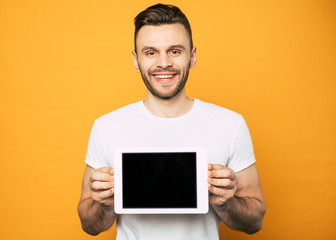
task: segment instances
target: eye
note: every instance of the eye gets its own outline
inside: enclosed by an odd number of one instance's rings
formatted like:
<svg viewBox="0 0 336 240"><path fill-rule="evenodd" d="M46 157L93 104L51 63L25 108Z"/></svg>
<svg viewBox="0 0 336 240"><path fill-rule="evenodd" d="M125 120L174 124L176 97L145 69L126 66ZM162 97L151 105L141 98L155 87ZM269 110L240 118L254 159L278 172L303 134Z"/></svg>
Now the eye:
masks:
<svg viewBox="0 0 336 240"><path fill-rule="evenodd" d="M149 56L154 56L155 54L155 52L153 51L150 51L146 52L146 55Z"/></svg>
<svg viewBox="0 0 336 240"><path fill-rule="evenodd" d="M181 53L181 51L179 50L171 50L170 53L172 55L177 55Z"/></svg>

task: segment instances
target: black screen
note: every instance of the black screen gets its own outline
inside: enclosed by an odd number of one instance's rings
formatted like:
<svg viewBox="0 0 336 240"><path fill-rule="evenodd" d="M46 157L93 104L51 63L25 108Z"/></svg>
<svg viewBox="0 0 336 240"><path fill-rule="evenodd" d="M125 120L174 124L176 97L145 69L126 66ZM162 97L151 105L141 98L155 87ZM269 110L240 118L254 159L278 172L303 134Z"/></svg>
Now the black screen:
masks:
<svg viewBox="0 0 336 240"><path fill-rule="evenodd" d="M123 208L197 208L197 195L196 152L171 152L165 153L161 152L159 153L122 153Z"/></svg>

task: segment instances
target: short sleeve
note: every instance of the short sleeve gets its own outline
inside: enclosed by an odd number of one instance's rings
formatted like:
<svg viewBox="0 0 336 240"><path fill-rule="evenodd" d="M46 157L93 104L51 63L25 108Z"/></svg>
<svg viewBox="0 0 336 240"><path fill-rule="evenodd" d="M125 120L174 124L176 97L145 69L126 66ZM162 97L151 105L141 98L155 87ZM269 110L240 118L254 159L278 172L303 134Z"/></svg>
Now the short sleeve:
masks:
<svg viewBox="0 0 336 240"><path fill-rule="evenodd" d="M236 172L238 172L248 167L254 163L256 161L254 153L253 146L249 130L247 126L246 122L243 117L241 117L239 126L235 137L227 167L231 168L232 169Z"/></svg>
<svg viewBox="0 0 336 240"><path fill-rule="evenodd" d="M90 166L96 169L105 166L104 161L105 163L106 155L104 151L104 141L101 136L99 132L99 128L96 120L95 122L91 130L91 131L88 144L87 152L85 162Z"/></svg>

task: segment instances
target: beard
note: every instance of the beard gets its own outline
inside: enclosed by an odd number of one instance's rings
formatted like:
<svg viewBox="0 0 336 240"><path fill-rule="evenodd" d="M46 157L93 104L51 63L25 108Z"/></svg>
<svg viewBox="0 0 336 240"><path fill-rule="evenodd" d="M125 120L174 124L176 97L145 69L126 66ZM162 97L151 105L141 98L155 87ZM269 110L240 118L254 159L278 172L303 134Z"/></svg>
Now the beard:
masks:
<svg viewBox="0 0 336 240"><path fill-rule="evenodd" d="M165 72L165 71L177 73L175 74L178 75L182 72L172 67L168 67L164 69L156 69L152 71L148 71L148 75L149 77L142 71L140 66L140 72L143 80L147 88L151 93L152 95L156 97L164 100L168 100L174 97L181 92L182 89L184 88L188 78L190 67L190 61L186 69L183 70L181 78L179 81L177 86L171 91L167 93L163 93L156 89L153 85L149 80L148 78L152 76L153 73Z"/></svg>

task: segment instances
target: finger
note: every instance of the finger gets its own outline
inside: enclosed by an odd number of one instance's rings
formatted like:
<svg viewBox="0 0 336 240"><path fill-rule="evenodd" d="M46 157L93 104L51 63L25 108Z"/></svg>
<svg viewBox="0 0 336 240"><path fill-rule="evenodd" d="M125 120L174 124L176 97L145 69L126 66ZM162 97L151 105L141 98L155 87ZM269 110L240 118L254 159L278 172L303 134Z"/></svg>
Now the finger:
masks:
<svg viewBox="0 0 336 240"><path fill-rule="evenodd" d="M109 174L114 174L114 169L111 167L104 167L96 169L96 171Z"/></svg>
<svg viewBox="0 0 336 240"><path fill-rule="evenodd" d="M106 190L114 187L114 182L107 182L95 181L91 183L90 184L91 190L95 191L100 190Z"/></svg>
<svg viewBox="0 0 336 240"><path fill-rule="evenodd" d="M229 189L225 188L221 188L211 185L208 188L209 192L213 195L214 195L224 198L228 199L233 197L236 191L236 188L231 188Z"/></svg>
<svg viewBox="0 0 336 240"><path fill-rule="evenodd" d="M230 180L231 179L223 179L209 178L208 181L208 183L214 186L222 188L230 189L235 187L235 182Z"/></svg>
<svg viewBox="0 0 336 240"><path fill-rule="evenodd" d="M235 175L233 171L234 170L232 170L228 168L224 168L226 169L214 170L208 171L208 176L212 178L227 178L231 180L234 180Z"/></svg>
<svg viewBox="0 0 336 240"><path fill-rule="evenodd" d="M114 204L114 197L113 196L108 198L107 198L101 201L100 202L106 206L112 206L113 208Z"/></svg>
<svg viewBox="0 0 336 240"><path fill-rule="evenodd" d="M111 188L111 189L104 191L103 191L99 193L98 192L98 197L102 200L112 197L114 194L114 188Z"/></svg>
<svg viewBox="0 0 336 240"><path fill-rule="evenodd" d="M101 172L94 172L91 176L90 180L91 182L98 181L103 181L107 182L114 181L114 176L110 174Z"/></svg>
<svg viewBox="0 0 336 240"><path fill-rule="evenodd" d="M229 191L212 185L209 185L208 189L210 193L214 195L221 196L225 195L225 191Z"/></svg>
<svg viewBox="0 0 336 240"><path fill-rule="evenodd" d="M225 204L225 202L229 199L231 198L228 198L215 195L211 195L210 197L209 195L209 200L210 204L218 205L220 206L224 204Z"/></svg>
<svg viewBox="0 0 336 240"><path fill-rule="evenodd" d="M209 162L208 167L208 169L211 170L217 170L227 168L225 166L218 164L210 164Z"/></svg>
<svg viewBox="0 0 336 240"><path fill-rule="evenodd" d="M102 202L101 203L110 198L113 197L114 193L114 189L112 187L111 189L103 191L96 192L92 192L92 199L98 202Z"/></svg>

